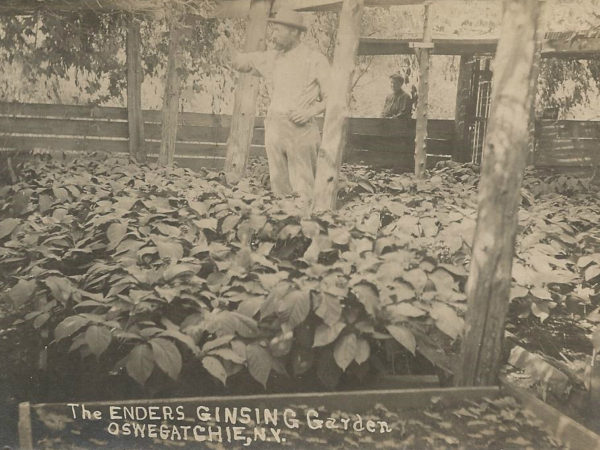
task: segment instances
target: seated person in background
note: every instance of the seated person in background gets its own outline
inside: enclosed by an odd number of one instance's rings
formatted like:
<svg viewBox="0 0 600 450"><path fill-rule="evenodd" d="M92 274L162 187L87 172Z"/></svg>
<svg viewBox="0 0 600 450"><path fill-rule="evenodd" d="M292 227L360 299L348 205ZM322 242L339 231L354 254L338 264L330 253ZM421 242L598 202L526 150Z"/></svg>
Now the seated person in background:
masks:
<svg viewBox="0 0 600 450"><path fill-rule="evenodd" d="M403 75L399 73L396 73L390 76L393 92L386 97L384 108L382 113L382 117L393 118L410 118L412 110L412 97L402 89L404 83L404 79Z"/></svg>

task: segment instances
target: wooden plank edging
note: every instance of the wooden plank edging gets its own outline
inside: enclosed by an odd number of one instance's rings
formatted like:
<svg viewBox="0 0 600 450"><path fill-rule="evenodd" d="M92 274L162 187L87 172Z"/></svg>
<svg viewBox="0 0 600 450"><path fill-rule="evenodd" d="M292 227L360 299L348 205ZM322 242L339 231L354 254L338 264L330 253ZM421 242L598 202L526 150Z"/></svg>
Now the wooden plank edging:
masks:
<svg viewBox="0 0 600 450"><path fill-rule="evenodd" d="M501 378L501 390L517 399L523 407L533 413L543 424L542 426L554 437L572 450L600 450L600 436L541 400L524 389L516 386L505 378Z"/></svg>

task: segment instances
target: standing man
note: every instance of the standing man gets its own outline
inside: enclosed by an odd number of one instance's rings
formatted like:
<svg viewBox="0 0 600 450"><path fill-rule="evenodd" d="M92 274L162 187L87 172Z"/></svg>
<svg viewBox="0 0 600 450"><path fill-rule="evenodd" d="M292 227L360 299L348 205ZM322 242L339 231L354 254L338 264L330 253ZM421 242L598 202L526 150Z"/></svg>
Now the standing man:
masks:
<svg viewBox="0 0 600 450"><path fill-rule="evenodd" d="M275 17L270 19L274 49L263 52L255 52L242 54L235 52L232 56L232 65L237 71L250 72L265 77L269 83L271 101L265 122L265 143L269 166L271 189L275 194L287 194L294 192L306 199L312 198L316 166L317 153L321 140L319 129L314 117L325 111L325 107L330 67L327 58L320 53L311 49L301 42L301 35L307 29L304 24L302 14L292 10L280 10Z"/></svg>
<svg viewBox="0 0 600 450"><path fill-rule="evenodd" d="M384 108L382 113L382 117L391 118L410 118L412 110L412 99L410 95L403 90L404 79L403 75L399 73L396 73L390 76L391 81L392 93L386 97Z"/></svg>

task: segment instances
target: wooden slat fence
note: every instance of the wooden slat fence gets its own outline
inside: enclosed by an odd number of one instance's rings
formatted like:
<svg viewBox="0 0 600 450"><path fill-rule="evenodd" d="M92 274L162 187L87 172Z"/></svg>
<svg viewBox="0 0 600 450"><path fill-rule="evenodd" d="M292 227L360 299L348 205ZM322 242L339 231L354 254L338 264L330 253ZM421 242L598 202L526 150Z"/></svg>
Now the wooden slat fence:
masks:
<svg viewBox="0 0 600 450"><path fill-rule="evenodd" d="M128 136L127 113L126 108L68 105L0 103L0 148L29 149L40 149L71 152L104 151L121 154L128 153ZM410 170L413 165L415 120L367 118L351 118L345 161L353 163L362 163L380 168L392 168ZM231 120L231 116L184 112L180 114L176 151L176 160L180 166L193 168L208 167L219 169L223 167ZM428 147L435 160L451 154L454 131L453 121L433 120L429 124L429 136ZM150 160L157 157L160 145L161 123L161 112L154 110L144 110L146 146ZM256 122L250 155L264 155L264 120L260 116ZM319 124L322 129L322 119Z"/></svg>
<svg viewBox="0 0 600 450"><path fill-rule="evenodd" d="M600 121L566 121L540 120L537 125L536 148L534 159L535 165L539 167L547 167L571 169L581 167L600 166Z"/></svg>
<svg viewBox="0 0 600 450"><path fill-rule="evenodd" d="M0 103L0 148L31 149L78 152L104 151L121 154L128 154L128 137L127 110L123 108L75 105ZM361 163L377 168L390 168L400 170L412 170L415 132L415 121L411 119L352 118L344 161L351 163ZM570 170L600 165L600 121L558 121L543 119L536 124L535 166ZM206 167L222 169L232 116L185 112L180 114L176 153L176 160L180 166L193 168ZM428 163L432 164L453 154L455 128L453 120L429 120L428 125ZM161 112L156 110L144 110L146 147L151 160L157 156L160 145ZM264 155L264 119L257 117L251 149L252 156Z"/></svg>

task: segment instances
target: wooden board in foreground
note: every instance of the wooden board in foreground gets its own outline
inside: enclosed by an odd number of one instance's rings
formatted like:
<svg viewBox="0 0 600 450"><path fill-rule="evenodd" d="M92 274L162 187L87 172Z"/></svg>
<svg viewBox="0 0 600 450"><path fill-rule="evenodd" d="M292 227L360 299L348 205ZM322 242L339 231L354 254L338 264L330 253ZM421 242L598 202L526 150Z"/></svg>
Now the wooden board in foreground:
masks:
<svg viewBox="0 0 600 450"><path fill-rule="evenodd" d="M96 448L100 446L108 448L145 448L152 445L162 446L160 439L156 442L148 437L133 439L113 435L109 430L113 431L127 422L145 426L169 424L182 430L186 427L190 434L188 440L194 441L193 428L205 426L208 419L203 419L202 414L209 413L214 418L221 414L215 422L228 429L232 418L227 419L226 407L231 411L235 409L238 419L244 414L250 414L257 425L270 429L285 428L293 418L297 418L300 429L309 429L309 418L295 412L292 408L304 406L316 411L343 411L354 417L364 414L362 420L367 421L366 413L381 405L389 409L421 409L429 406L432 401L442 401L450 405L466 400L478 401L484 398L494 399L500 397L499 387L469 387L465 388L383 390L232 396L206 397L173 399L156 399L94 402L75 402L67 404L36 404L22 403L19 408L19 440L21 449L40 448ZM135 415L135 420L125 419L126 414Z"/></svg>

